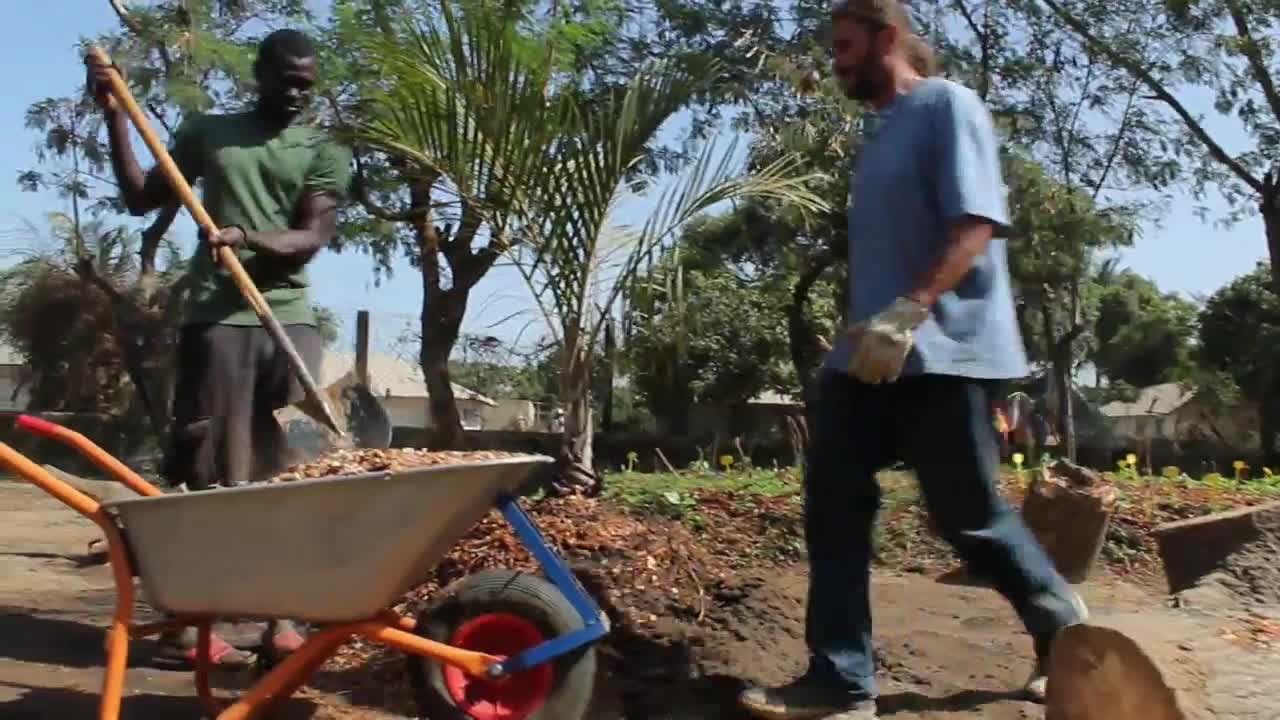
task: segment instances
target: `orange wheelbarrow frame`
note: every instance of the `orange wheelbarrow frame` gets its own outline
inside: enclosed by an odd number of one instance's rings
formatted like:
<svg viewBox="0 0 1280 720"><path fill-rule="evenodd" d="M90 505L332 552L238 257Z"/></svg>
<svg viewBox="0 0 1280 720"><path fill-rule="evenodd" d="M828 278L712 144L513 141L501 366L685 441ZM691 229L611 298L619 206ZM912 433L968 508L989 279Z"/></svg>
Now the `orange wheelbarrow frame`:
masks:
<svg viewBox="0 0 1280 720"><path fill-rule="evenodd" d="M310 635L302 647L287 657L233 703L226 706L214 697L209 682L212 617L181 616L171 621L138 625L132 621L135 600L134 571L123 533L100 502L59 479L10 446L0 442L0 463L95 523L104 534L116 592L116 605L106 640L106 664L98 720L119 720L130 639L152 636L174 628L196 627L198 634L198 650L194 674L198 695L209 716L222 720L245 720L258 717L297 690L343 645L356 636L411 654L428 658L457 667L472 676L487 676L493 666L502 664L504 658L450 646L413 634L417 622L390 609L364 621L324 626ZM38 418L24 415L18 419L18 427L69 445L140 496L157 496L163 493L82 434Z"/></svg>

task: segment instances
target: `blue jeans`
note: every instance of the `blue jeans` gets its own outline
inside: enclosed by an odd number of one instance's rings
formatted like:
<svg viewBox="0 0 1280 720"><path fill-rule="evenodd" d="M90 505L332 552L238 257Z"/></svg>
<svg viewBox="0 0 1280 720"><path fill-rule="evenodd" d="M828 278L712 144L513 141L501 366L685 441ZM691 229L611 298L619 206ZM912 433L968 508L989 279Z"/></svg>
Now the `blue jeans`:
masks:
<svg viewBox="0 0 1280 720"><path fill-rule="evenodd" d="M912 376L887 385L865 385L840 372L825 370L816 387L813 437L805 461L805 528L810 567L806 638L811 654L810 678L822 684L837 686L858 697L876 697L869 588L873 524L882 499L875 473L901 459L915 470L927 510L940 534L952 545L974 575L989 581L1012 605L1036 643L1037 654L1044 654L1056 630L1079 620L1071 603L1071 588L1000 492L997 484L999 469L998 437L993 424L990 386L983 381L947 376Z"/></svg>

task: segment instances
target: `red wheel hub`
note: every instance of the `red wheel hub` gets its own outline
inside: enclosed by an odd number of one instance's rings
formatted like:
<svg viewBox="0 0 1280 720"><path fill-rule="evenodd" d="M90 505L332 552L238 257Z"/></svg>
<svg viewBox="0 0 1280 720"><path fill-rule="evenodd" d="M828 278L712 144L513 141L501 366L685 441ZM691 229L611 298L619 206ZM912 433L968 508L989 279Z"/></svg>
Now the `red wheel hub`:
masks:
<svg viewBox="0 0 1280 720"><path fill-rule="evenodd" d="M497 679L471 676L461 669L446 665L443 670L445 687L456 706L475 720L525 720L542 706L552 691L555 668L548 662L527 670ZM545 636L534 624L519 616L505 613L492 613L475 617L461 625L452 636L450 644L456 647L507 658L544 642Z"/></svg>

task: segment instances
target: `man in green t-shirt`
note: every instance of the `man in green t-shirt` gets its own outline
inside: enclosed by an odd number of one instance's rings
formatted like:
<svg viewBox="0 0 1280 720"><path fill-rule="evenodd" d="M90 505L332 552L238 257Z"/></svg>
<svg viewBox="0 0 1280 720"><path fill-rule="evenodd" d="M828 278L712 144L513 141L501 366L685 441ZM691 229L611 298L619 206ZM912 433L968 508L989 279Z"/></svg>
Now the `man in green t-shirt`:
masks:
<svg viewBox="0 0 1280 720"><path fill-rule="evenodd" d="M300 123L318 74L317 52L307 36L295 30L278 30L262 40L254 67L259 96L253 109L234 114L197 115L186 120L175 132L170 155L189 182L203 181L203 205L221 230L210 238L203 233L189 268L189 286L180 330L171 435L162 472L170 483L196 490L265 480L285 464L287 443L273 412L304 397L287 359L214 257L218 246L232 247L312 372L317 372L323 346L308 295L305 265L336 235L336 213L350 182L351 153L317 129ZM129 119L108 91L110 69L89 59L88 85L104 112L110 139L112 163L125 205L137 217L179 201L159 167L143 172L131 147ZM273 651L291 653L302 641L293 624L279 620L269 631ZM253 657L215 639L213 661L224 666L250 662ZM179 645L185 658L195 658L191 633Z"/></svg>

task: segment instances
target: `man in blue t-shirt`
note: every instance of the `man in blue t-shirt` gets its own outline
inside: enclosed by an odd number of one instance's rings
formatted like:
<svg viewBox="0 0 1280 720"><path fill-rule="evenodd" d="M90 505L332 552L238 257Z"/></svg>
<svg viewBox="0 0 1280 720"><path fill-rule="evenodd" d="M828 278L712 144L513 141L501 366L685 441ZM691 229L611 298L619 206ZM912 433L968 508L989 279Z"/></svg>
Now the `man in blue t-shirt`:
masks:
<svg viewBox="0 0 1280 720"><path fill-rule="evenodd" d="M999 454L992 413L993 383L1027 375L1028 367L1013 308L1005 244L1009 221L996 137L989 114L975 92L921 70L927 47L914 35L899 0L838 0L833 11L834 70L848 95L875 108L874 124L865 132L852 184L849 217L849 331L829 353L814 396L816 424L806 463L806 537L811 570L806 635L811 657L809 669L799 680L780 688L750 688L741 703L758 718L868 720L876 717L869 583L873 523L881 498L876 472L901 459L914 468L936 527L976 575L989 581L1013 605L1033 639L1037 663L1025 690L1032 699L1043 699L1049 645L1059 629L1085 620L1087 610L998 490Z"/></svg>

